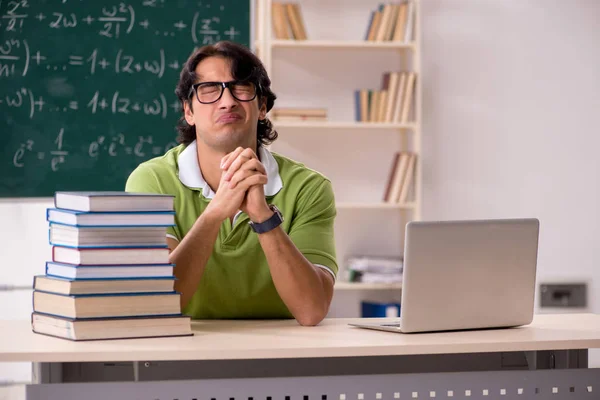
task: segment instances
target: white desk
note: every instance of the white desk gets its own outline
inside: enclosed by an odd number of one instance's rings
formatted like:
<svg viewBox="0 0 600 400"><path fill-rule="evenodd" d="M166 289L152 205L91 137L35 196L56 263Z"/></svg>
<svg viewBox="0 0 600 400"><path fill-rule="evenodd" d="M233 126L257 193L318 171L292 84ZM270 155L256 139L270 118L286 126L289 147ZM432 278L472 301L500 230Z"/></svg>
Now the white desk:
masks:
<svg viewBox="0 0 600 400"><path fill-rule="evenodd" d="M530 326L508 329L420 334L396 334L349 327L357 319L328 319L317 327L301 327L294 321L202 321L193 323L194 337L81 342L77 343L31 333L29 321L0 321L0 361L26 361L36 363L39 384L28 387L28 398L71 398L84 389L86 400L109 398L113 400L130 398L165 399L271 399L353 399L388 398L447 398L450 390L453 399L529 399L537 391L541 398L552 393L552 399L600 398L600 369L587 369L587 348L600 348L600 315L587 314L567 315L537 315ZM84 386L73 382L87 382Z"/></svg>

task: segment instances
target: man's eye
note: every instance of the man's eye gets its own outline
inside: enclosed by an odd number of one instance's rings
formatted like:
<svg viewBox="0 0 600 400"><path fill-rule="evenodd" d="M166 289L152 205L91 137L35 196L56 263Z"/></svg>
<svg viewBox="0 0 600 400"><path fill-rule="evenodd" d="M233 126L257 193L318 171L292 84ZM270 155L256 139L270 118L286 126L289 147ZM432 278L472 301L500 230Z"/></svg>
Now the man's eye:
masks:
<svg viewBox="0 0 600 400"><path fill-rule="evenodd" d="M250 85L239 84L234 86L234 90L241 92L248 92L252 91L252 86Z"/></svg>
<svg viewBox="0 0 600 400"><path fill-rule="evenodd" d="M216 85L208 85L204 86L200 86L199 88L199 91L204 94L212 93L218 91L219 89L220 88Z"/></svg>

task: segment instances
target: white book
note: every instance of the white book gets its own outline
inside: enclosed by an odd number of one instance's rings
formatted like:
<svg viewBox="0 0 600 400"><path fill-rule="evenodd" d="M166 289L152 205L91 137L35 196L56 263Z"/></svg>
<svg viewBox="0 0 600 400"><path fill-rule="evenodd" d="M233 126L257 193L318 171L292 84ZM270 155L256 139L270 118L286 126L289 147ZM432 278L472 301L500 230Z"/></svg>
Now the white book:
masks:
<svg viewBox="0 0 600 400"><path fill-rule="evenodd" d="M115 227L126 226L173 226L175 213L173 211L165 212L83 212L51 208L47 210L47 221L62 224L74 226L111 226Z"/></svg>
<svg viewBox="0 0 600 400"><path fill-rule="evenodd" d="M58 246L53 246L52 251L52 261L56 262L77 265L131 265L154 264L169 264L169 249L166 247L162 248L73 248Z"/></svg>
<svg viewBox="0 0 600 400"><path fill-rule="evenodd" d="M121 293L129 293L170 292L174 291L175 276L162 276L150 277L100 278L95 277L82 279L75 277L68 277L48 275L38 275L34 277L33 289L36 290L67 295L86 294ZM77 267L65 265L71 269L88 269L85 267ZM100 266L94 268L105 269L112 267Z"/></svg>
<svg viewBox="0 0 600 400"><path fill-rule="evenodd" d="M82 227L50 223L49 234L50 244L69 247L125 247L148 246L164 246L167 244L166 239L166 227Z"/></svg>
<svg viewBox="0 0 600 400"><path fill-rule="evenodd" d="M404 43L410 43L413 39L413 30L415 15L415 8L414 1L409 1L407 4L408 8L407 9L407 14L406 29L404 33Z"/></svg>
<svg viewBox="0 0 600 400"><path fill-rule="evenodd" d="M120 339L154 337L185 336L193 335L189 316L155 316L149 317L90 319L67 318L33 312L32 317L32 330L37 333L66 339L75 341L88 340Z"/></svg>
<svg viewBox="0 0 600 400"><path fill-rule="evenodd" d="M33 291L33 310L36 312L71 318L96 318L119 317L128 317L150 315L181 315L180 294L175 292L166 293L162 292L150 293L89 294L83 295L66 295L37 291Z"/></svg>
<svg viewBox="0 0 600 400"><path fill-rule="evenodd" d="M98 191L96 192L56 192L54 198L55 208L59 208L78 211L173 211L174 196L165 194L142 193L138 193L111 191Z"/></svg>
<svg viewBox="0 0 600 400"><path fill-rule="evenodd" d="M109 279L144 278L173 277L174 264L143 265L75 265L53 262L46 262L46 274L49 276L70 279Z"/></svg>

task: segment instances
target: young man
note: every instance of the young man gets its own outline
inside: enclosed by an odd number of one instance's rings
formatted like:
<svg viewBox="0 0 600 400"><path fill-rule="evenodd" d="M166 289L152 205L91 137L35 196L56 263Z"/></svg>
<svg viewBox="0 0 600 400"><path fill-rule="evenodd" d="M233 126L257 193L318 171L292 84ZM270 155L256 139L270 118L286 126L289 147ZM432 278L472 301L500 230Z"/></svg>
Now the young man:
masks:
<svg viewBox="0 0 600 400"><path fill-rule="evenodd" d="M196 50L188 59L181 72L176 92L183 106L183 114L179 126L179 145L162 156L143 163L131 173L126 185L126 191L175 194L176 227L170 228L167 240L170 251L170 261L175 264L176 290L180 292L183 312L195 318L295 318L301 325L316 325L326 316L332 297L337 268L333 231L336 209L330 180L292 160L268 151L264 146L276 139L277 135L266 115L273 106L276 97L270 88L271 82L260 60L245 47L231 42L221 42Z"/></svg>

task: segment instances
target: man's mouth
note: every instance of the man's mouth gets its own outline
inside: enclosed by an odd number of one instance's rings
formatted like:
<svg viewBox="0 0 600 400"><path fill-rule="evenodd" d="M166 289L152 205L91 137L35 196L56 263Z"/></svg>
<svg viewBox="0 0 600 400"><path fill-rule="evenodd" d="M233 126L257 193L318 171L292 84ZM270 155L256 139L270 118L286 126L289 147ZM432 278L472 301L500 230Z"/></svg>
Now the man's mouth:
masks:
<svg viewBox="0 0 600 400"><path fill-rule="evenodd" d="M242 117L238 114L234 113L229 113L221 115L218 119L217 122L222 123L228 123L232 122L241 121Z"/></svg>

